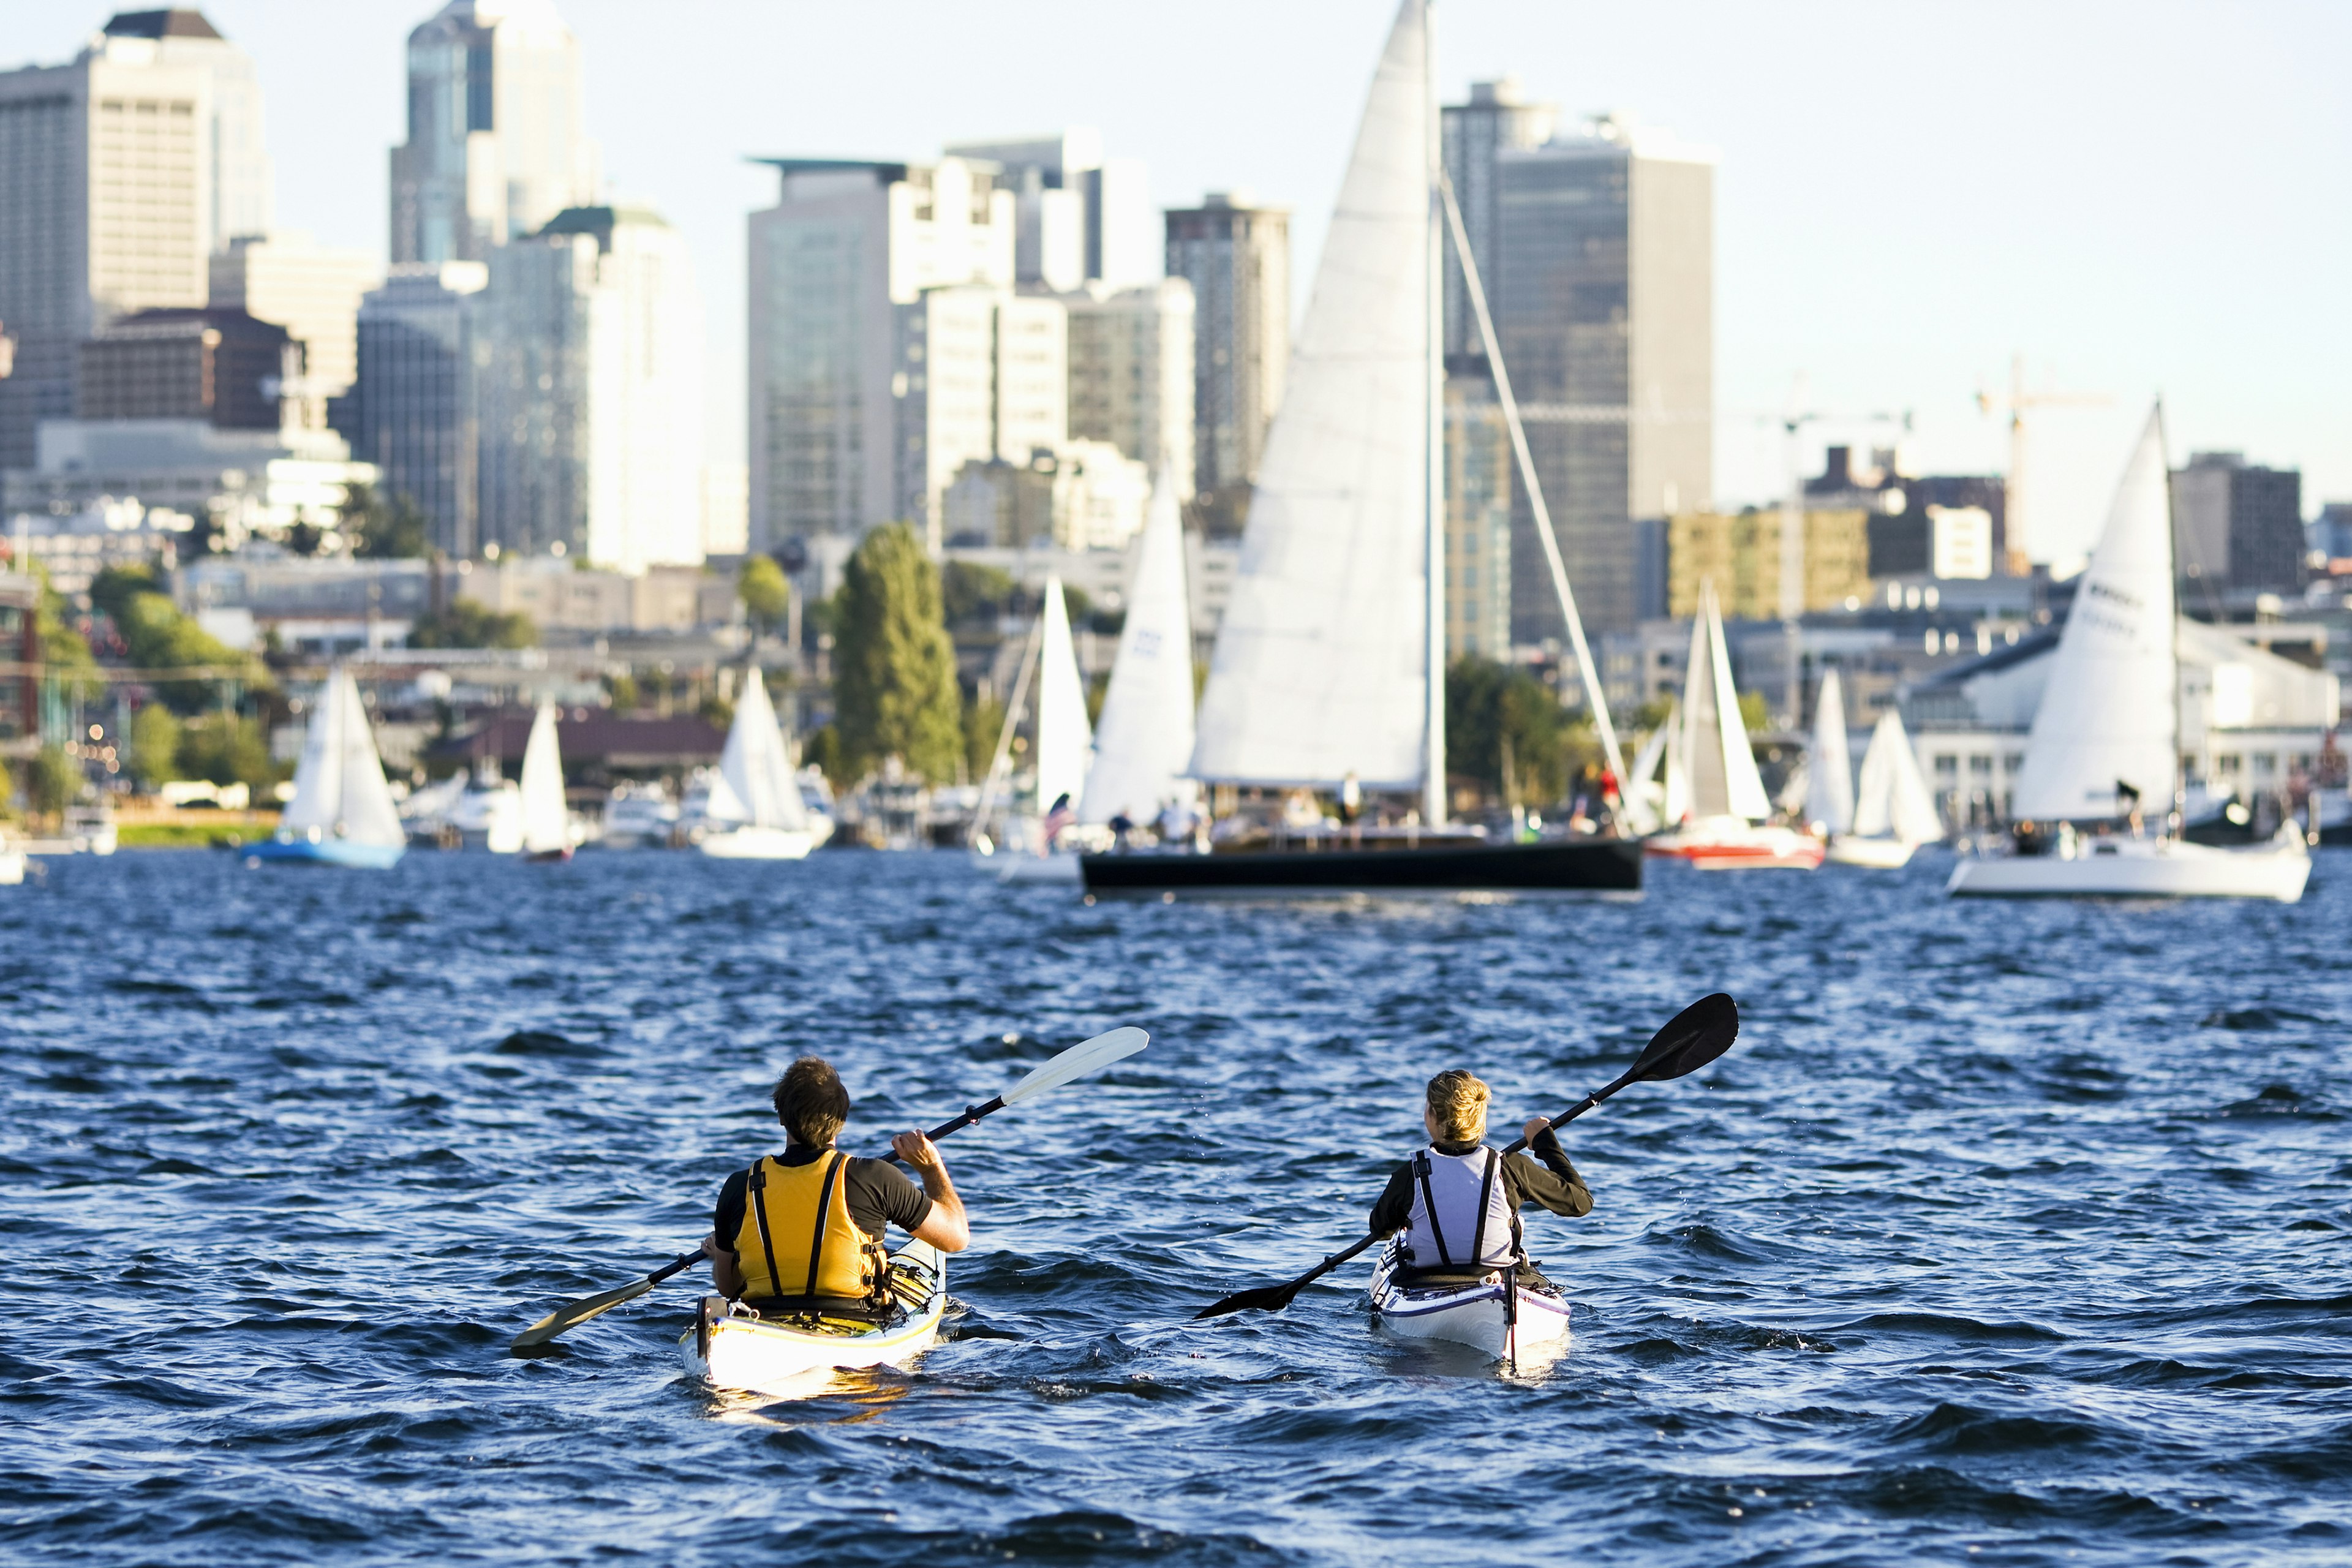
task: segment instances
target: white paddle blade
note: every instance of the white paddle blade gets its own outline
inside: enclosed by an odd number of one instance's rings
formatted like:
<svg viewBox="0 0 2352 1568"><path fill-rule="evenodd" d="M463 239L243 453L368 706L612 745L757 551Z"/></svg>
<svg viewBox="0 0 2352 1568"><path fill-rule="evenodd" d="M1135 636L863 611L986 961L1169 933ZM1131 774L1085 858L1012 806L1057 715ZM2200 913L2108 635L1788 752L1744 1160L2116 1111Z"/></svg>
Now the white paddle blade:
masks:
<svg viewBox="0 0 2352 1568"><path fill-rule="evenodd" d="M1001 1096L1004 1105L1009 1107L1143 1051L1150 1040L1147 1031L1129 1026L1103 1034L1067 1049L1037 1068Z"/></svg>

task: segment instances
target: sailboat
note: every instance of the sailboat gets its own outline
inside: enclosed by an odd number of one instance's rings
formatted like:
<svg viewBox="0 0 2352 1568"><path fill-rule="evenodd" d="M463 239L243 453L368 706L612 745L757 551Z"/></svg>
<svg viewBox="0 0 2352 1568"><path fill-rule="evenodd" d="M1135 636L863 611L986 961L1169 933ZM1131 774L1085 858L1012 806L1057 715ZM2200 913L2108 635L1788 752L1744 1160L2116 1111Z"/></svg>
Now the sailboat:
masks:
<svg viewBox="0 0 2352 1568"><path fill-rule="evenodd" d="M704 855L723 858L794 860L805 858L817 844L778 721L759 669L750 668L704 810L709 827L698 845Z"/></svg>
<svg viewBox="0 0 2352 1568"><path fill-rule="evenodd" d="M572 854L557 730L557 710L551 700L541 701L526 745L520 784L522 825L520 853L526 860L538 862L568 861Z"/></svg>
<svg viewBox="0 0 2352 1568"><path fill-rule="evenodd" d="M1828 858L1833 862L1879 869L1895 869L1907 864L1917 847L1941 839L1944 826L1899 713L1890 709L1878 721L1865 752L1850 832L1834 833L1829 841Z"/></svg>
<svg viewBox="0 0 2352 1568"><path fill-rule="evenodd" d="M1678 729L1667 749L1666 830L1643 841L1647 854L1685 860L1702 869L1774 868L1812 869L1821 864L1824 849L1819 838L1769 821L1772 812L1742 720L1717 600L1711 584L1702 584L1689 652Z"/></svg>
<svg viewBox="0 0 2352 1568"><path fill-rule="evenodd" d="M2032 725L2011 802L2016 853L1963 858L1955 868L1947 889L1954 896L2255 897L2292 902L2300 899L2310 873L2310 857L2301 826L2289 819L2268 844L2238 848L2201 846L2183 839L2176 555L2160 405L2153 410L2121 480L2099 543L2081 578ZM2144 807L2169 806L2166 831L2151 836L2142 826Z"/></svg>
<svg viewBox="0 0 2352 1568"><path fill-rule="evenodd" d="M1841 677L1833 667L1824 672L1817 695L1814 728L1806 760L1807 780L1803 799L1805 819L1817 832L1832 838L1853 828L1855 802Z"/></svg>
<svg viewBox="0 0 2352 1568"><path fill-rule="evenodd" d="M1090 894L1637 889L1640 853L1631 841L1592 838L1491 845L1477 829L1449 826L1444 751L1442 241L1449 216L1441 166L1428 0L1402 0L1373 79L1255 487L1233 593L1222 622L1186 774L1200 783L1309 802L1313 792L1413 799L1418 806L1391 822L1305 826L1222 824L1212 855L1088 855L1083 864ZM1523 470L1531 473L1481 293L1477 310ZM1473 280L1475 266L1457 232L1454 246ZM1601 687L1589 673L1585 688L1599 710ZM1571 637L1590 661L1570 602Z"/></svg>
<svg viewBox="0 0 2352 1568"><path fill-rule="evenodd" d="M985 856L1000 881L1076 883L1082 879L1077 852L1048 840L1045 831L1060 811L1062 823L1072 821L1089 776L1093 742L1063 587L1057 575L1047 576L1037 635L1037 687L1034 755L1037 820L1032 842ZM1000 761L1009 763L1012 726L1016 721L1020 693L1016 693L1015 711L1008 712ZM1001 780L1000 765L992 765L982 805L984 811Z"/></svg>
<svg viewBox="0 0 2352 1568"><path fill-rule="evenodd" d="M1082 823L1102 826L1121 816L1140 824L1169 803L1189 803L1197 792L1185 773L1195 742L1192 646L1180 503L1164 473L1159 482L1139 544L1138 565L1095 739L1095 755L1077 813Z"/></svg>
<svg viewBox="0 0 2352 1568"><path fill-rule="evenodd" d="M405 851L405 833L385 778L358 688L345 668L336 665L315 700L296 772L295 792L272 838L247 848L246 860L304 862L368 868L390 868Z"/></svg>

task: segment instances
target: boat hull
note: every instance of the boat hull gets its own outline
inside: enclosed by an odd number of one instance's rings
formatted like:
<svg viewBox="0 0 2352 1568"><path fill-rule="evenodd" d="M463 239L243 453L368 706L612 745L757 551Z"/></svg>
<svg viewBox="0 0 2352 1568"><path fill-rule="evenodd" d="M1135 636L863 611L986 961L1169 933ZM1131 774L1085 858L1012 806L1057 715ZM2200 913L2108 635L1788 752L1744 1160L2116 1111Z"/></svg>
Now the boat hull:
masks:
<svg viewBox="0 0 2352 1568"><path fill-rule="evenodd" d="M1078 856L1068 854L1000 854L990 858L1000 883L1010 885L1030 884L1076 886L1084 881Z"/></svg>
<svg viewBox="0 0 2352 1568"><path fill-rule="evenodd" d="M1199 854L1143 851L1078 856L1086 890L1100 896L1159 895L1229 896L1366 894L1455 895L1468 893L1638 893L1642 885L1642 847L1633 840L1594 838L1503 845L1451 841L1429 845L1353 848L1336 846L1306 850L1248 850Z"/></svg>
<svg viewBox="0 0 2352 1568"><path fill-rule="evenodd" d="M899 1320L867 1331L831 1333L728 1314L729 1303L721 1297L705 1297L695 1322L678 1340L685 1371L713 1387L793 1399L822 1393L836 1371L908 1364L937 1342L947 1298L944 1258L927 1242L909 1241L893 1256L893 1281L905 1309Z"/></svg>
<svg viewBox="0 0 2352 1568"><path fill-rule="evenodd" d="M323 838L316 842L305 840L282 840L274 838L246 847L242 853L248 863L268 862L324 865L363 869L390 869L405 853L406 844L392 845L363 844L341 839Z"/></svg>
<svg viewBox="0 0 2352 1568"><path fill-rule="evenodd" d="M1698 823L1651 837L1643 842L1643 852L1654 857L1684 860L1696 868L1706 870L1766 869L1816 869L1822 862L1825 846L1811 835L1780 826L1756 826L1738 819Z"/></svg>
<svg viewBox="0 0 2352 1568"><path fill-rule="evenodd" d="M1827 847L1827 859L1833 863L1874 869L1900 869L1908 864L1917 847L1902 840L1889 837L1864 837L1841 835L1832 838Z"/></svg>
<svg viewBox="0 0 2352 1568"><path fill-rule="evenodd" d="M2242 898L2293 902L2301 899L2310 873L2311 859L2298 842L2246 849L2226 849L2169 840L2126 840L2110 851L2074 855L2008 856L1963 858L1955 868L1946 889L1952 897Z"/></svg>
<svg viewBox="0 0 2352 1568"><path fill-rule="evenodd" d="M1517 1293L1516 1325L1507 1321L1510 1308L1499 1273L1485 1283L1438 1289L1409 1289L1396 1283L1397 1254L1392 1243L1376 1266L1370 1287L1370 1303L1381 1331L1397 1337L1444 1341L1467 1345L1496 1360L1523 1360L1557 1355L1566 1350L1570 1335L1570 1303L1556 1290L1520 1289Z"/></svg>
<svg viewBox="0 0 2352 1568"><path fill-rule="evenodd" d="M702 854L709 857L728 859L796 860L803 858L814 848L815 836L805 830L743 826L706 836L698 845Z"/></svg>

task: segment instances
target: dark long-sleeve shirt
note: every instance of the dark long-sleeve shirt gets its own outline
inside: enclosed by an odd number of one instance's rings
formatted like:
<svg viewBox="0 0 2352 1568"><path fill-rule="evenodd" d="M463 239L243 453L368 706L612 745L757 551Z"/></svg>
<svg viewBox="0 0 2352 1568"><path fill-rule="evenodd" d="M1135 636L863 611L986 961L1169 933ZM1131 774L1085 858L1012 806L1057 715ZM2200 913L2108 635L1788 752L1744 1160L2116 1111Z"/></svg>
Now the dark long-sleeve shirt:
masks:
<svg viewBox="0 0 2352 1568"><path fill-rule="evenodd" d="M1530 1202L1554 1214L1575 1218L1588 1214L1592 1206L1591 1195L1569 1160L1553 1129L1548 1127L1530 1143L1528 1152L1504 1154L1499 1169L1506 1202L1514 1213ZM1412 1214L1415 1184L1412 1160L1402 1162L1370 1212L1370 1229L1376 1236L1388 1236L1405 1228ZM1439 1152L1454 1155L1468 1153L1477 1144L1436 1144Z"/></svg>

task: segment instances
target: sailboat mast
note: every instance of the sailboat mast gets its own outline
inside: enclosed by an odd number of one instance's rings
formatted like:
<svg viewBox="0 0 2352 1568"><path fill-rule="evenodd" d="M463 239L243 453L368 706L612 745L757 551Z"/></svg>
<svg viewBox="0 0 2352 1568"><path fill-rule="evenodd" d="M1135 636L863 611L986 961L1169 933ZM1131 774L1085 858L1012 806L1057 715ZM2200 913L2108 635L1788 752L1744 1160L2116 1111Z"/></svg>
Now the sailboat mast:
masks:
<svg viewBox="0 0 2352 1568"><path fill-rule="evenodd" d="M2166 474L2164 488L2166 516L2165 542L2169 618L2166 633L2170 654L2169 691L2172 723L2170 752L2173 789L2168 837L2184 837L2186 822L2186 771L2183 754L2184 727L2181 703L2179 627L2181 616L2179 595L2179 574L2177 529L2159 397L2155 412L2158 449Z"/></svg>
<svg viewBox="0 0 2352 1568"><path fill-rule="evenodd" d="M1445 626L1443 245L1444 227L1442 142L1435 75L1434 6L1423 5L1425 159L1427 189L1425 340L1426 343L1425 554L1425 680L1423 820L1432 826L1447 820L1445 752L1444 652Z"/></svg>

